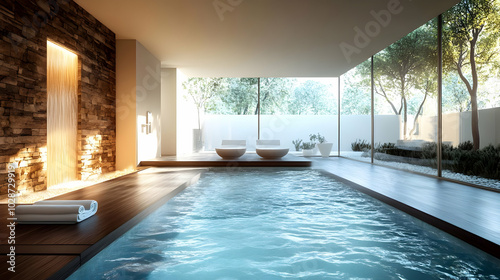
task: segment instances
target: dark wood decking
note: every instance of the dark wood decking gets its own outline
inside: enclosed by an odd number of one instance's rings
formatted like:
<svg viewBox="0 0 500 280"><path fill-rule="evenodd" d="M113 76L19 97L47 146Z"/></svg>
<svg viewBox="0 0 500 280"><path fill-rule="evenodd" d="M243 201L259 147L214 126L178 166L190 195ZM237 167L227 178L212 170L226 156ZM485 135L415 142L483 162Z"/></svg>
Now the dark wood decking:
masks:
<svg viewBox="0 0 500 280"><path fill-rule="evenodd" d="M365 163L343 158L331 158L327 161L317 157L313 163L313 167L323 169L334 175L353 187L408 213L465 241L500 259L500 193L481 189L459 184L448 181L389 168Z"/></svg>
<svg viewBox="0 0 500 280"><path fill-rule="evenodd" d="M15 235L16 247L16 273L7 271L7 256L10 247L3 241L7 239L9 233L4 225L0 229L0 235L2 242L0 249L0 279L45 279L50 277L58 279L68 277L80 264L85 262L140 221L151 212L198 179L203 170L187 170L174 172L167 170L159 170L150 169L137 173L131 174L66 194L53 199L66 200L73 200L92 199L98 201L99 207L96 215L80 223L73 225L16 225ZM0 205L0 219L7 222L7 205Z"/></svg>
<svg viewBox="0 0 500 280"><path fill-rule="evenodd" d="M141 166L170 167L310 167L312 162L308 159L303 157L299 157L292 154L288 154L282 158L276 159L263 159L255 153L248 152L239 158L235 159L223 159L215 153L204 153L182 156L165 156L163 157L145 161L141 161Z"/></svg>
<svg viewBox="0 0 500 280"><path fill-rule="evenodd" d="M197 169L151 168L138 173L132 174L54 198L55 199L95 199L100 203L97 215L77 225L16 225L16 274L7 271L7 255L9 247L3 243L0 247L0 279L29 279L64 278L102 249L141 220L148 214L179 192L199 176L203 170ZM322 169L350 185L358 189L424 220L500 258L500 194L424 176L341 158L298 158L312 163L312 168ZM198 155L200 161L209 166L221 166L220 157L213 161L213 157ZM0 205L0 219L7 220L7 205ZM7 240L8 233L6 227L0 227L0 240ZM229 168L244 166L237 162L226 162L222 165ZM262 166L278 166L262 160ZM169 164L180 166L179 161L174 159ZM163 161L169 158L163 158L155 161Z"/></svg>

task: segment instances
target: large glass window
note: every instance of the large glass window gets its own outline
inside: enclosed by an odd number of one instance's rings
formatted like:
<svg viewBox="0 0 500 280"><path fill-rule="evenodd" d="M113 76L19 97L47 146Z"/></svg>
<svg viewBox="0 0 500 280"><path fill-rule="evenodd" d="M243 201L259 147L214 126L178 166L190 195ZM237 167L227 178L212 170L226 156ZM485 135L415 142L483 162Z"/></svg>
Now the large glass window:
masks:
<svg viewBox="0 0 500 280"><path fill-rule="evenodd" d="M500 8L497 1L481 1L463 0L443 15L443 56L438 58L438 25L435 19L420 27L374 56L373 76L374 102L374 142L369 141L369 120L349 124L347 118L362 116L359 109L369 115L371 65L365 62L342 76L342 92L341 143L343 156L369 161L371 144L374 148L374 162L380 164L427 174L435 175L487 188L500 189L500 88L500 20ZM443 63L442 96L438 96L439 79L437 75L439 58ZM438 158L438 132L442 133L441 158ZM442 125L438 121L438 109L442 111ZM346 146L350 141L354 152L349 152ZM356 135L357 140L353 142L349 135ZM439 98L442 103L439 109Z"/></svg>
<svg viewBox="0 0 500 280"><path fill-rule="evenodd" d="M389 46L374 56L374 92L375 104L374 127L374 162L384 165L428 174L437 175L437 65L437 26L433 20L410 33L406 36Z"/></svg>
<svg viewBox="0 0 500 280"><path fill-rule="evenodd" d="M214 151L216 147L221 145L222 140L246 140L247 144L247 150L255 150L255 141L258 137L257 114L258 116L257 78L221 78L221 85L219 90L206 110L203 131L204 151Z"/></svg>
<svg viewBox="0 0 500 280"><path fill-rule="evenodd" d="M324 78L245 78L189 79L185 86L186 92L199 92L190 96L197 119L193 127L194 151L212 150L224 139L245 139L250 150L255 148L255 139L280 139L282 145L299 150L318 138L318 133L337 147L340 138L340 156L369 162L373 159L375 163L443 177L489 188L500 189L500 24L500 8L497 1L481 1L463 0L443 15L443 56L438 58L438 26L437 19L432 20L378 53L369 59L343 75L340 80ZM443 79L438 81L438 62L441 57L443 64ZM438 133L442 133L441 158L438 158ZM338 133L338 100L341 100L340 125L340 137ZM438 96L440 81L442 85L442 96ZM340 82L341 93L336 92ZM438 108L440 98L442 106ZM372 123L374 128L372 141Z"/></svg>
<svg viewBox="0 0 500 280"><path fill-rule="evenodd" d="M370 156L371 143L371 58L341 76L341 112L340 123L341 129L340 136L341 150L340 155L346 157L371 162L371 154Z"/></svg>
<svg viewBox="0 0 500 280"><path fill-rule="evenodd" d="M282 146L289 147L291 151L300 152L304 146L304 143L319 142L314 136L319 136L324 137L326 142L332 143L332 150L337 150L337 127L338 121L337 114L338 86L336 78L261 78L260 81L261 88L260 92L261 108L261 124L260 139L269 140L280 140ZM320 155L318 151L314 151L316 155ZM312 140L310 135L314 135Z"/></svg>
<svg viewBox="0 0 500 280"><path fill-rule="evenodd" d="M192 119L184 123L193 128L183 129L183 134L192 134L192 142L186 141L180 144L185 146L192 146L192 152L212 151L224 140L247 140L247 150L251 151L255 149L257 139L270 140L280 140L282 146L289 147L291 152L301 152L304 142L311 142L310 135L319 136L332 144L334 150L337 146L337 114L338 86L336 78L190 78L182 83L184 92L182 102L189 104L184 106L180 113L180 118ZM189 147L181 149L191 151ZM190 136L185 138L191 140Z"/></svg>
<svg viewBox="0 0 500 280"><path fill-rule="evenodd" d="M444 59L443 98L443 176L452 179L483 186L500 189L500 103L498 66L500 65L499 46L500 31L498 23L500 17L498 1L477 1L463 0L444 14Z"/></svg>
<svg viewBox="0 0 500 280"><path fill-rule="evenodd" d="M181 82L181 95L178 100L179 122L178 131L183 137L178 146L178 153L187 153L209 151L214 151L216 147L221 145L222 140L245 140L249 143L254 143L258 136L257 121L257 78L188 78Z"/></svg>

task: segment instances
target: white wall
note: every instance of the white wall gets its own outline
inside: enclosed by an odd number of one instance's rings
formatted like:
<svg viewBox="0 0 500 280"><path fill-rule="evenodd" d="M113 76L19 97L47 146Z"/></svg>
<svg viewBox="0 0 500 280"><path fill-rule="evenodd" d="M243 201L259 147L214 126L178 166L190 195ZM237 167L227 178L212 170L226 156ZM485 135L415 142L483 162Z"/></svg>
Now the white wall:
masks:
<svg viewBox="0 0 500 280"><path fill-rule="evenodd" d="M135 91L136 81L136 40L117 40L116 43L116 170L135 168L137 164L136 148L137 138L135 127L136 117L136 95Z"/></svg>
<svg viewBox="0 0 500 280"><path fill-rule="evenodd" d="M337 130L338 119L336 115L277 115L273 116L263 115L261 118L261 128L260 139L268 139L270 140L277 139L281 140L281 145L288 147L294 152L295 148L292 141L299 139L303 140L305 142L310 142L309 135L319 133L326 138L328 142L334 143L333 150L337 150L338 128Z"/></svg>
<svg viewBox="0 0 500 280"><path fill-rule="evenodd" d="M357 140L365 140L371 142L371 115L341 115L341 151L351 151L351 143Z"/></svg>
<svg viewBox="0 0 500 280"><path fill-rule="evenodd" d="M467 141L472 141L471 118L471 111L466 112L443 114L443 141L450 141L454 145ZM492 108L488 109L483 109L478 112L479 119L480 147L482 148L491 144L496 145L500 144L500 108Z"/></svg>
<svg viewBox="0 0 500 280"><path fill-rule="evenodd" d="M337 151L337 116L332 115L314 116L291 115L275 116L261 115L261 139L280 139L283 146L294 148L292 141L298 138L309 142L309 134L320 132L330 142L334 143L333 151ZM255 141L258 137L257 130L257 115L205 115L203 127L204 150L214 150L224 139L237 140L247 140L247 150L255 150ZM371 142L371 115L342 115L341 120L341 151L351 151L351 143L359 139ZM443 141L450 142L456 146L460 143L472 139L470 129L470 112L443 114ZM400 115L375 115L375 143L395 143L402 138L401 127L403 126ZM494 125L500 121L500 108L479 110L480 127L481 147L491 144L498 145L500 141L500 127ZM437 141L437 118L433 116L420 116L418 133L411 136L411 140ZM182 142L178 144L187 152L190 152L192 142ZM188 122L187 129L183 130L187 138L191 137L190 131L193 127L192 122ZM413 127L413 120L409 117L408 124L408 133Z"/></svg>
<svg viewBox="0 0 500 280"><path fill-rule="evenodd" d="M177 70L174 68L162 68L161 71L161 122L162 126L161 131L161 156L176 155L176 147L177 113Z"/></svg>
<svg viewBox="0 0 500 280"><path fill-rule="evenodd" d="M247 140L247 150L255 150L255 142L257 139L257 116L253 115L204 115L203 135L204 149L212 151L217 147L221 145L221 140Z"/></svg>
<svg viewBox="0 0 500 280"><path fill-rule="evenodd" d="M305 142L309 142L309 135L319 133L326 138L327 141L334 143L333 149L337 150L337 116L331 115L308 116L306 115L261 115L261 128L260 139L269 140L280 140L282 146L288 147L293 151L295 148L291 141L301 139ZM205 115L204 120L203 132L204 146L204 150L213 150L220 145L222 140L247 140L247 150L255 150L255 143L258 138L258 121L256 115Z"/></svg>
<svg viewBox="0 0 500 280"><path fill-rule="evenodd" d="M140 161L154 158L161 156L161 68L160 70L161 62L156 58L144 47L136 40L136 108L137 140L137 163L140 163ZM146 133L146 129L142 130L141 126L146 123L146 115L148 111L152 113L153 119L151 122L152 128L150 133Z"/></svg>
<svg viewBox="0 0 500 280"><path fill-rule="evenodd" d="M398 139L402 139L399 133L399 127L402 126L401 120L400 116L394 115L375 115L374 119L375 123L374 131L375 130L374 136L375 140L374 140L376 144L381 143L379 144L388 143L396 143ZM351 148L351 143L355 141L350 141L352 142L344 143L343 147L350 151ZM354 128L357 126L355 123L351 123L349 126ZM410 123L408 131L413 127L413 123ZM370 141L370 138L366 139ZM345 146L348 145L348 147Z"/></svg>
<svg viewBox="0 0 500 280"><path fill-rule="evenodd" d="M117 40L117 114L116 118L117 126L117 170L131 168L135 168L141 160L149 159L161 156L161 82L160 61L156 58L136 40ZM146 115L148 111L152 113L153 118L151 122L152 130L150 134L143 130L141 126L146 123Z"/></svg>
<svg viewBox="0 0 500 280"><path fill-rule="evenodd" d="M370 143L371 141L371 115L341 115L341 151L351 151L351 144L357 140L364 140ZM381 143L396 143L399 138L400 140L400 117L396 115L375 115L374 119L375 123L375 127L374 140L376 144Z"/></svg>
<svg viewBox="0 0 500 280"><path fill-rule="evenodd" d="M281 140L281 145L294 150L293 140L300 139L306 142L309 142L309 135L319 133L326 138L328 142L334 143L333 147L333 151L338 150L338 121L336 115L282 115L273 116L263 115L261 118L261 132L260 139L276 139ZM255 140L258 139L257 130L257 116L251 115L206 115L204 118L204 128L203 133L205 150L213 150L220 145L223 139L236 140L247 140L247 150L255 150ZM347 115L341 117L341 150L351 150L351 143L358 139L370 141L371 137L371 117L368 115ZM395 143L399 139L399 116L393 115L379 115L375 117L376 128L375 139L376 143L380 143L390 142Z"/></svg>

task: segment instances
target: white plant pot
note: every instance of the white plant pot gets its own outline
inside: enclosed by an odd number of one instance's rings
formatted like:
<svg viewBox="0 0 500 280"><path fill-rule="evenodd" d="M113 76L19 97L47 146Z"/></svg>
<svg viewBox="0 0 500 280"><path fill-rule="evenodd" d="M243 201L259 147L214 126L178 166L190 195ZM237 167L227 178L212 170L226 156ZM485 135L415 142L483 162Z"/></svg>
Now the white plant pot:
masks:
<svg viewBox="0 0 500 280"><path fill-rule="evenodd" d="M330 154L333 146L333 143L318 143L317 146L323 158L325 158L329 157Z"/></svg>
<svg viewBox="0 0 500 280"><path fill-rule="evenodd" d="M303 156L314 156L315 152L314 153L314 149L304 149L302 150Z"/></svg>
<svg viewBox="0 0 500 280"><path fill-rule="evenodd" d="M203 147L202 132L202 130L200 129L193 129L193 152L195 152L196 153L201 151Z"/></svg>

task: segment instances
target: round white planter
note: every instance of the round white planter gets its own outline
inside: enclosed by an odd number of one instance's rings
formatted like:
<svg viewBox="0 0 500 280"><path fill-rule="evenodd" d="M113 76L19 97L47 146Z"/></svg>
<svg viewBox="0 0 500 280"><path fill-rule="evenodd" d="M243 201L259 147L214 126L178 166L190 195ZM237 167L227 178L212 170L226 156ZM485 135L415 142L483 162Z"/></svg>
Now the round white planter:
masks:
<svg viewBox="0 0 500 280"><path fill-rule="evenodd" d="M315 152L314 149L304 149L302 150L303 156L314 156Z"/></svg>
<svg viewBox="0 0 500 280"><path fill-rule="evenodd" d="M325 158L329 157L331 151L333 146L333 143L318 143L317 146L323 158Z"/></svg>

